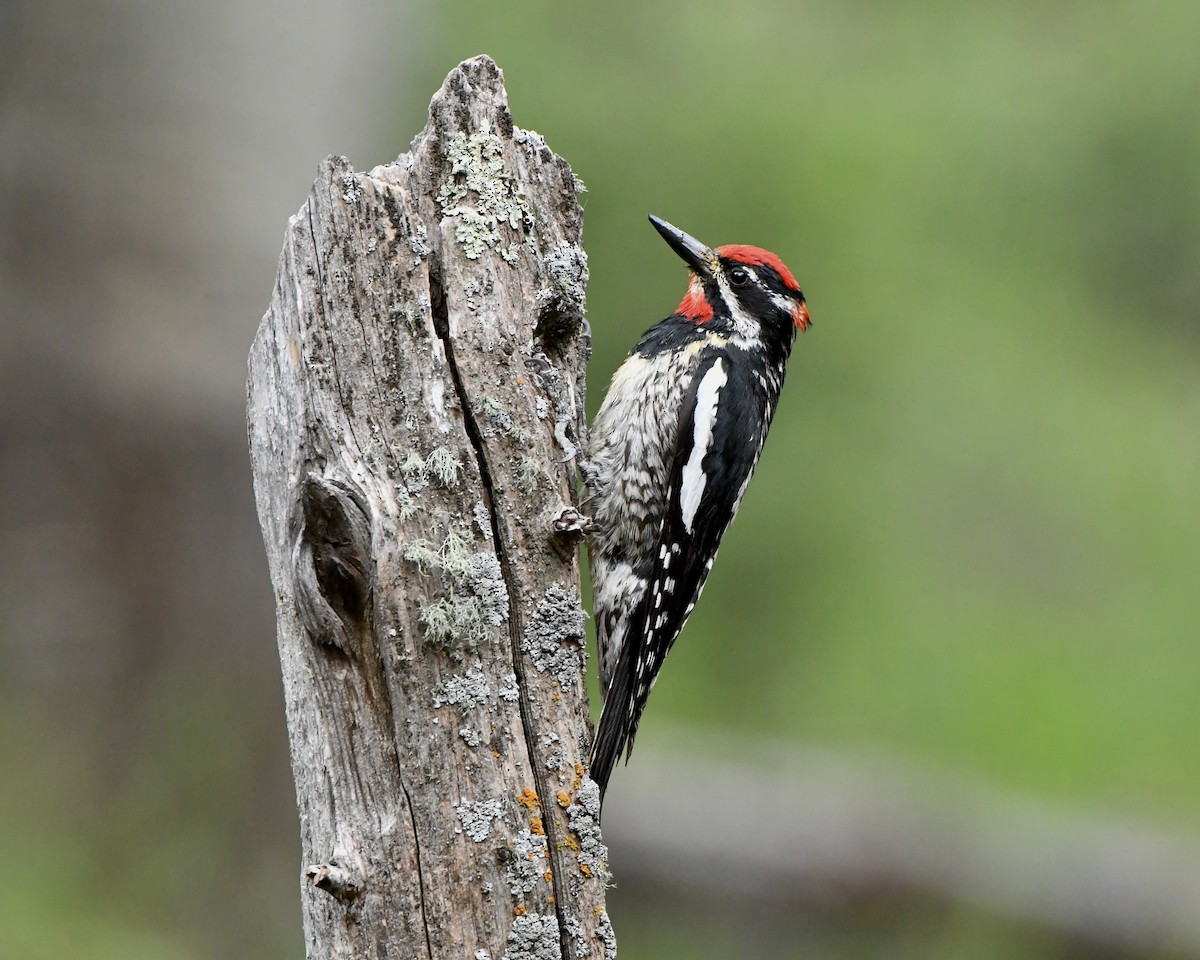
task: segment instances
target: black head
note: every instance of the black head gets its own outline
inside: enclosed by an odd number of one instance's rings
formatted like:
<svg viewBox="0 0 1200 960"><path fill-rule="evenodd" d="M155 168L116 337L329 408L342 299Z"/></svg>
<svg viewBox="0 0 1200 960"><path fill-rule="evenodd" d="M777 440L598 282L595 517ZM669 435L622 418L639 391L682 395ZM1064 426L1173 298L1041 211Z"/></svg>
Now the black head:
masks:
<svg viewBox="0 0 1200 960"><path fill-rule="evenodd" d="M663 220L650 215L650 221L691 270L692 282L677 312L695 323L705 323L716 317L735 322L753 322L774 328L785 328L789 338L798 330L802 332L811 325L803 294L794 276L777 255L758 247L739 244L711 248Z"/></svg>

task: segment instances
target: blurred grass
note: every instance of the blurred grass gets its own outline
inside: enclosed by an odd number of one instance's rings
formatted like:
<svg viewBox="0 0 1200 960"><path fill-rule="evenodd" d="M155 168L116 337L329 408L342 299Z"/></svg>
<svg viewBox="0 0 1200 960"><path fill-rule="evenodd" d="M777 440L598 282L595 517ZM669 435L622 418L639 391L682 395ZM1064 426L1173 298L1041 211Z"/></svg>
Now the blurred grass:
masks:
<svg viewBox="0 0 1200 960"><path fill-rule="evenodd" d="M887 749L962 767L1008 784L1196 827L1200 799L1199 704L1194 679L1200 669L1200 461L1196 266L1200 265L1200 64L1192 50L1200 9L1186 3L1062 5L911 4L898 7L764 3L740 7L705 1L565 9L548 3L445 5L428 73L431 90L448 62L485 50L503 66L517 122L542 131L588 184L586 237L592 270L589 304L596 345L591 394L593 409L630 342L678 301L686 277L643 219L654 211L711 242L755 242L780 252L804 284L816 326L801 342L764 461L703 600L655 694L641 737L654 737L654 717Z"/></svg>
<svg viewBox="0 0 1200 960"><path fill-rule="evenodd" d="M5 701L0 710L0 770L10 771L0 792L0 839L6 862L5 896L0 897L0 956L44 960L79 957L168 960L224 955L248 957L295 956L302 944L298 883L280 883L280 877L298 877L298 833L282 723L267 725L273 737L245 736L261 729L253 708L280 709L277 689L263 697L249 677L232 677L221 664L191 661L173 675L162 676L151 698L101 706L82 697L39 703Z"/></svg>

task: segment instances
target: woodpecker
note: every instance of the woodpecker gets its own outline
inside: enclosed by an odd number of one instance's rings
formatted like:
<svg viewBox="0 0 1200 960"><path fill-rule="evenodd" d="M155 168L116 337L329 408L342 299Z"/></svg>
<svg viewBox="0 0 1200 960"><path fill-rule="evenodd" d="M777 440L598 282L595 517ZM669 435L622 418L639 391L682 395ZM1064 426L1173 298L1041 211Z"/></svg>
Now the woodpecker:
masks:
<svg viewBox="0 0 1200 960"><path fill-rule="evenodd" d="M603 710L591 758L591 775L603 795L613 768L623 749L628 760L644 707L664 660L696 604L724 534L736 514L759 458L776 407L795 336L811 325L805 299L794 276L776 255L748 244L710 248L665 221L651 215L651 223L690 269L690 285L676 311L644 334L615 375L592 427L586 473L586 508L592 522L589 545Z"/></svg>

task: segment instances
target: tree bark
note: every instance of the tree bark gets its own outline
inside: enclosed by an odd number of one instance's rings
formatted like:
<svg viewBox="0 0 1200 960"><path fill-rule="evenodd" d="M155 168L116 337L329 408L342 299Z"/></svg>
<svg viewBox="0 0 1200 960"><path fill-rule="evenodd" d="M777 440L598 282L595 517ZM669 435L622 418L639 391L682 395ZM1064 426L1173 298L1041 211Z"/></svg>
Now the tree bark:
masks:
<svg viewBox="0 0 1200 960"><path fill-rule="evenodd" d="M598 792L584 770L589 739L583 621L575 545L555 535L552 519L574 500L574 450L583 416L584 372L590 346L583 320L587 273L576 179L538 134L513 127L500 71L489 58L460 63L432 100L428 126L398 160L362 175L336 156L323 162L307 203L289 223L272 300L250 354L248 416L256 496L277 601L278 633L303 847L302 899L308 957L613 959L616 946L604 907L607 855L600 836Z"/></svg>

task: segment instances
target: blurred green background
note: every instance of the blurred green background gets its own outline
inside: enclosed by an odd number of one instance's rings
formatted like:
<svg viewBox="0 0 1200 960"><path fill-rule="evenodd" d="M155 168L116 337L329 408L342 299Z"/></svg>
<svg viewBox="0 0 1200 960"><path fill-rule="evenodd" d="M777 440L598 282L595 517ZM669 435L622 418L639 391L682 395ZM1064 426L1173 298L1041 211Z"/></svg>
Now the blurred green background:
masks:
<svg viewBox="0 0 1200 960"><path fill-rule="evenodd" d="M301 954L296 835L268 582L253 511L241 413L245 353L270 293L281 234L325 153L348 153L359 170L394 158L423 124L427 101L456 61L486 51L504 68L515 123L540 131L584 181L592 333L591 410L635 337L679 302L687 276L644 218L654 212L712 244L748 242L777 251L801 280L815 325L799 342L765 457L701 602L651 700L638 754L669 748L670 731L816 746L829 754L959 773L1001 796L1132 824L1193 850L1200 835L1200 326L1200 5L1184 2L1063 4L742 2L555 4L547 2L317 5L117 2L83 5L11 4L0 17L0 268L3 519L0 594L0 841L8 881L0 901L0 957L281 957ZM913 887L805 897L766 916L715 895L633 882L609 900L623 957L1014 957L1200 956L1200 940L1143 934L1115 943ZM635 789L639 755L614 778L614 796ZM1180 892L1183 908L1200 917L1200 889Z"/></svg>

